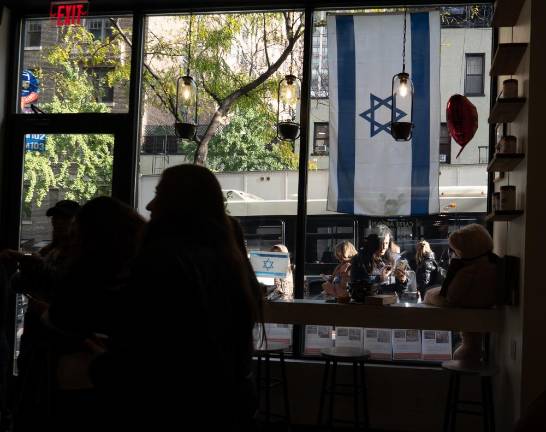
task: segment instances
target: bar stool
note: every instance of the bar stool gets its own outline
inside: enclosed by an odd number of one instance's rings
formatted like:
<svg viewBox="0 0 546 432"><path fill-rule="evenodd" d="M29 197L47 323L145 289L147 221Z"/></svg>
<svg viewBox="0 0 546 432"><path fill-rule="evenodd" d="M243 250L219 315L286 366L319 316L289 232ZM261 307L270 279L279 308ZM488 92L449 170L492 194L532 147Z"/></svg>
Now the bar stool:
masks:
<svg viewBox="0 0 546 432"><path fill-rule="evenodd" d="M495 432L495 426L494 406L492 388L492 377L497 373L497 369L484 363L469 363L459 360L450 360L442 363L442 368L450 372L450 379L444 419L444 432L455 432L456 422L456 418L458 413L481 416L483 417L483 428L484 432ZM460 395L460 379L461 375L478 376L481 378L481 401L468 401L459 399ZM476 406L480 408L479 410L460 409L459 405Z"/></svg>
<svg viewBox="0 0 546 432"><path fill-rule="evenodd" d="M260 346L254 349L254 354L257 358L257 369L256 376L258 395L258 407L261 412L261 394L265 389L265 411L264 414L267 425L271 422L272 417L283 419L288 424L290 424L290 412L286 374L285 361L284 352L290 348L289 343L266 342L265 346ZM282 386L284 410L284 415L271 413L271 389L279 385ZM278 354L280 364L281 374L281 378L271 378L270 360L272 355L277 356ZM265 377L262 379L262 362L264 362L265 373Z"/></svg>
<svg viewBox="0 0 546 432"><path fill-rule="evenodd" d="M366 350L356 348L342 347L330 348L321 350L321 357L325 359L325 365L320 399L320 403L317 424L323 425L323 413L326 396L329 395L329 409L326 421L326 425L331 429L333 428L333 423L352 423L357 431L361 424L359 416L359 392L362 398L363 416L363 427L366 432L369 428L369 418L367 402L367 389L365 371L365 362L369 359L370 353ZM353 396L353 404L354 418L353 422L334 418L334 402L335 396ZM338 362L348 362L352 363L353 375L353 380L352 384L343 384L337 382L337 370ZM350 388L350 390L342 391L337 389L341 387ZM360 372L360 383L359 380L359 370ZM330 377L330 384L327 383Z"/></svg>

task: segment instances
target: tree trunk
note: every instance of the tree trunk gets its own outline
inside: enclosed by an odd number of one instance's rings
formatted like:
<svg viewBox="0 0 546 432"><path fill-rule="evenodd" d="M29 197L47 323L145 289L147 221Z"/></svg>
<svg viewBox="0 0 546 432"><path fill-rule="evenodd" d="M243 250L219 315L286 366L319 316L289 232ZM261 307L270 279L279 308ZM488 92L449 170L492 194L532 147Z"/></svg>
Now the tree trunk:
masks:
<svg viewBox="0 0 546 432"><path fill-rule="evenodd" d="M247 94L262 84L277 71L292 51L297 40L301 35L301 25L294 37L290 38L287 46L275 63L271 64L266 71L254 80L241 88L233 92L222 100L212 118L202 139L198 142L198 146L194 155L194 164L204 166L205 164L208 152L208 144L217 132L221 118L227 114L235 102L241 97Z"/></svg>
<svg viewBox="0 0 546 432"><path fill-rule="evenodd" d="M221 120L224 115L221 109L222 108L218 108L214 114L210 122L202 139L198 142L198 146L195 152L194 157L194 164L204 166L205 164L208 153L208 144L214 136L218 130Z"/></svg>

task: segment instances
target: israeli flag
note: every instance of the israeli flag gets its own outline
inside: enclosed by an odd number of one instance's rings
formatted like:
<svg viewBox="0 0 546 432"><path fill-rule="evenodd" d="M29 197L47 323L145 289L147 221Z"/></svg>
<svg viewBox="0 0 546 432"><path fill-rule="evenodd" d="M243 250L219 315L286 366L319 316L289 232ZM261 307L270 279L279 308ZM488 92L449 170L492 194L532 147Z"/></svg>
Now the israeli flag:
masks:
<svg viewBox="0 0 546 432"><path fill-rule="evenodd" d="M412 13L407 15L406 53L406 69L414 83L413 138L407 142L396 142L390 134L392 77L402 70L402 39L404 24L404 14L374 15L329 15L328 20L328 41L330 120L330 175L328 197L328 210L344 213L380 216L425 215L439 212L439 193L440 75L440 17L438 12ZM395 117L401 121L408 121L408 114L398 109Z"/></svg>

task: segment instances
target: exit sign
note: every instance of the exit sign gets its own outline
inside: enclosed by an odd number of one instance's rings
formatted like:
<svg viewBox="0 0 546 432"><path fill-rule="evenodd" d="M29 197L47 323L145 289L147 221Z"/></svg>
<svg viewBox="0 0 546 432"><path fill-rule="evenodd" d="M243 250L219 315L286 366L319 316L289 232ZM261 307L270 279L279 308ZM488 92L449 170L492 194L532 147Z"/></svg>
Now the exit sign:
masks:
<svg viewBox="0 0 546 432"><path fill-rule="evenodd" d="M81 18L88 15L88 0L82 0L80 1L52 1L50 7L50 17L59 27L64 26L77 25L81 24Z"/></svg>

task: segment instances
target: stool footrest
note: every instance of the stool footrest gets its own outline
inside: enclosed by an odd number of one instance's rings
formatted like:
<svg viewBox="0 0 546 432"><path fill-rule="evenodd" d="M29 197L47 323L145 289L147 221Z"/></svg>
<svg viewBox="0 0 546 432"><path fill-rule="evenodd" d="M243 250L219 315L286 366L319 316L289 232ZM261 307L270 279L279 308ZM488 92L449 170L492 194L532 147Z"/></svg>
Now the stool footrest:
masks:
<svg viewBox="0 0 546 432"><path fill-rule="evenodd" d="M454 412L457 413L458 413L470 415L482 416L484 413L480 411L476 411L460 410L458 409Z"/></svg>
<svg viewBox="0 0 546 432"><path fill-rule="evenodd" d="M354 392L344 392L328 391L324 393L328 395L346 396L354 396Z"/></svg>

